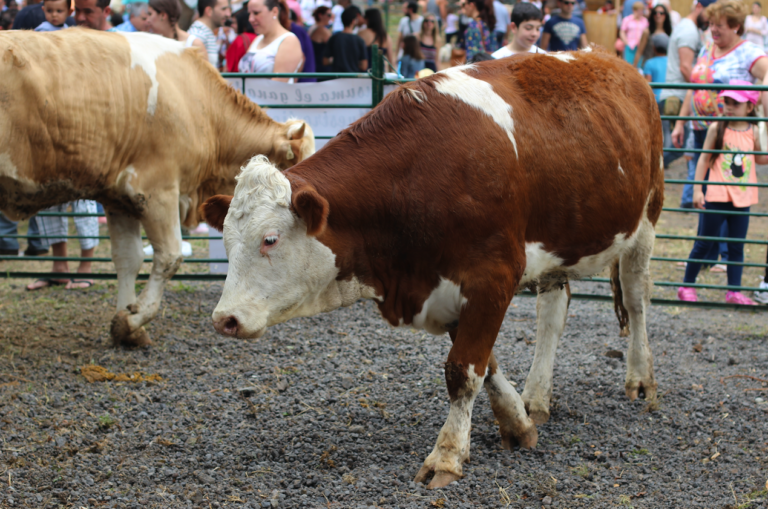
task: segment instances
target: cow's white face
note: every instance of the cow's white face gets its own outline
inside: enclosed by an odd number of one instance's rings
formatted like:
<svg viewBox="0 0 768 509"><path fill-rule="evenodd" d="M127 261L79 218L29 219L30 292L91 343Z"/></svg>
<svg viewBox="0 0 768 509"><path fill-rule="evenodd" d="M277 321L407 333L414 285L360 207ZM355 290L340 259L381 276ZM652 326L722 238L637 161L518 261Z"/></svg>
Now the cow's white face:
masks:
<svg viewBox="0 0 768 509"><path fill-rule="evenodd" d="M239 176L234 195L223 223L224 242L229 260L229 268L222 296L213 314L214 327L222 334L245 338L254 338L263 335L267 327L294 317L311 315L325 310L324 293L336 277L335 255L312 235L319 233L317 222L300 205L294 206L307 220L301 218L291 207L292 192L290 182L263 156L254 157ZM320 198L325 208L320 213L321 229L327 216L327 202Z"/></svg>

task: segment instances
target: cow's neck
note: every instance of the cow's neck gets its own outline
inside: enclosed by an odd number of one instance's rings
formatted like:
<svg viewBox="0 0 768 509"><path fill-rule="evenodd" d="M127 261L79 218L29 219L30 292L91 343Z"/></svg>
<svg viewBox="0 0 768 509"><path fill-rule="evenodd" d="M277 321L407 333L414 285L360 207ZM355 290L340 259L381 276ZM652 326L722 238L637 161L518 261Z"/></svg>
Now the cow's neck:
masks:
<svg viewBox="0 0 768 509"><path fill-rule="evenodd" d="M249 100L244 95L236 93L233 89L228 101L222 101L224 106L219 109L216 121L219 145L218 162L221 167L232 168L236 175L251 157L257 154L265 154L269 156L274 152L274 142L281 124L273 120L256 105Z"/></svg>
<svg viewBox="0 0 768 509"><path fill-rule="evenodd" d="M336 256L336 265L339 271L337 282L346 292L358 292L358 298L385 298L393 289L390 284L414 286L414 302L407 305L420 308L419 296L425 296L440 283L434 266L429 271L422 267L408 266L408 246L403 245L403 236L408 236L409 224L416 220L409 211L402 208L402 201L393 199L400 189L405 189L403 181L408 179L408 173L397 167L402 161L384 157L339 157L340 153L355 152L366 153L365 147L343 134L306 162L300 163L288 170L287 174L299 177L316 188L319 194L328 201L330 209L326 231L318 236L318 240L330 248ZM428 202L428 198L413 196L414 200ZM420 192L429 193L428 189L418 191L411 188L412 193ZM400 318L391 316L387 320L396 321ZM338 291L330 286L329 292ZM409 146L404 151L412 151ZM380 220L387 216L387 221Z"/></svg>

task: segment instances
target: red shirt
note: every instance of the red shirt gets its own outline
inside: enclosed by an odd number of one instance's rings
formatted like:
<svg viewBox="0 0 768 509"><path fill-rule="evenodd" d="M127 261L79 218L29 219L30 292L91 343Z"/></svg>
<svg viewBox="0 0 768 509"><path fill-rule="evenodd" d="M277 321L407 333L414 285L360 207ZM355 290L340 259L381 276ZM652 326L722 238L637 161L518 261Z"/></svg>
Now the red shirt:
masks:
<svg viewBox="0 0 768 509"><path fill-rule="evenodd" d="M256 34L244 33L237 36L227 50L226 54L227 70L229 72L238 72L238 65L240 60L244 56L251 44L256 39Z"/></svg>

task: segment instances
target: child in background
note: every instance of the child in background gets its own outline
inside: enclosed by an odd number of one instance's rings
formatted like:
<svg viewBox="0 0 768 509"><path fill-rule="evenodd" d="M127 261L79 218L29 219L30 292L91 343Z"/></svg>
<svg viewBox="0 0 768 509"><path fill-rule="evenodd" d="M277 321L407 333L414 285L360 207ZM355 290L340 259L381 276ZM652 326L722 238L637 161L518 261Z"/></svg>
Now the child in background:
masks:
<svg viewBox="0 0 768 509"><path fill-rule="evenodd" d="M627 17L622 20L620 31L620 38L624 45L624 60L634 66L643 64L639 60L639 56L636 55L638 46L644 31L649 28L649 24L648 20L644 15L645 6L642 2L638 1L633 4L632 15Z"/></svg>
<svg viewBox="0 0 768 509"><path fill-rule="evenodd" d="M758 203L758 191L756 187L738 186L719 186L714 183L757 183L755 163L768 164L768 156L757 156L744 154L703 154L699 159L695 175L696 182L706 179L710 182L706 190L706 201L702 185L694 185L693 204L695 208L727 212L749 212L751 205ZM710 124L703 149L761 151L757 127L743 121L728 121L724 120ZM727 222L730 237L744 239L748 230L749 216L710 213L702 215L701 236L710 237L718 236L723 223ZM753 116L760 92L749 90L725 90L718 95L724 99L724 117L740 117ZM696 241L689 257L683 283L695 283L701 264L694 261L704 259L715 241ZM743 243L728 242L728 262L744 262ZM727 265L728 286L741 287L742 265ZM734 304L755 305L754 301L738 291L729 290L726 294L726 302ZM678 289L678 300L693 302L697 301L696 289L683 286ZM750 86L749 82L742 80L731 80L729 84Z"/></svg>
<svg viewBox="0 0 768 509"><path fill-rule="evenodd" d="M72 13L71 5L69 0L43 0L43 9L46 20L36 27L35 31L45 32L56 31L71 27L66 24L66 20Z"/></svg>
<svg viewBox="0 0 768 509"><path fill-rule="evenodd" d="M419 41L416 36L412 35L404 36L403 43L403 56L400 61L400 72L404 78L414 78L417 72L425 68L425 61L421 51Z"/></svg>
<svg viewBox="0 0 768 509"><path fill-rule="evenodd" d="M667 49L669 42L669 36L664 33L657 33L652 36L650 41L653 47L655 56L647 61L642 69L646 79L650 82L664 83L666 79L667 57ZM654 91L657 103L660 101L660 95L661 89L656 88Z"/></svg>
<svg viewBox="0 0 768 509"><path fill-rule="evenodd" d="M508 57L518 53L544 53L546 52L534 44L539 39L542 22L542 12L535 6L531 3L517 3L512 11L510 27L511 35L509 44L496 51L491 55L496 59Z"/></svg>

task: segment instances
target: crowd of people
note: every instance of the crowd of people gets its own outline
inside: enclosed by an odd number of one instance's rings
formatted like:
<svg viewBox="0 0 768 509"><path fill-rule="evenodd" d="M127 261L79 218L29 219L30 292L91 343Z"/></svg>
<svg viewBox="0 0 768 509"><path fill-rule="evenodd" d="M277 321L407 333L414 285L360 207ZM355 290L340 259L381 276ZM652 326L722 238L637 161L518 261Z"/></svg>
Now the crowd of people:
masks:
<svg viewBox="0 0 768 509"><path fill-rule="evenodd" d="M225 0L198 0L193 13L188 0L130 0L119 14L111 12L109 0L74 0L74 14L70 0L28 0L20 6L16 0L4 0L0 28L54 31L77 25L97 30L150 32L182 42L198 50L220 71L258 73L361 72L372 68L374 43L381 49L390 70L406 78L420 77L458 63L504 58L518 53L575 50L588 46L583 0L560 0L517 2L512 9L498 0L425 0L404 2L395 40L389 34L380 10L372 7L363 11L349 0L248 0L235 3ZM618 13L613 0L607 0L598 13L617 14L615 51L651 82L684 83L768 83L768 58L764 58L768 26L759 1L748 7L740 0L697 0L688 16L671 10L669 0L627 1ZM746 212L758 201L756 188L687 185L680 206L706 208L710 214L700 214L698 235L745 238L750 217L726 212ZM667 115L740 116L756 113L758 105L768 106L768 94L655 89L660 112ZM705 121L664 123L665 147L718 148L759 151L759 139L752 126L742 121L721 122ZM747 154L708 156L688 153L688 179L731 182L755 182L754 165L764 159ZM686 264L684 283L693 284L704 260L712 261L712 270L727 272L729 286L740 287L744 244L697 241ZM43 215L30 221L26 256L48 253L49 245L55 256L66 256L66 220ZM16 238L17 224L0 215L0 254L19 254ZM84 288L93 283L88 278L70 281L42 279L27 286L31 290L58 284ZM74 222L79 236L91 236L99 230L96 217L80 217ZM96 203L85 201L62 205L55 210L96 211ZM755 301L734 289L725 295L728 302L755 305ZM768 304L768 271L754 299ZM80 239L83 258L92 255L98 240ZM683 301L697 300L695 288L682 286L677 295ZM67 272L67 263L56 261L53 272ZM82 261L77 272L90 273L90 263ZM679 155L665 152L665 166ZM41 234L61 237L46 240L33 237ZM290 84L294 78L274 77ZM718 258L734 264L718 264ZM310 83L314 78L299 78Z"/></svg>

